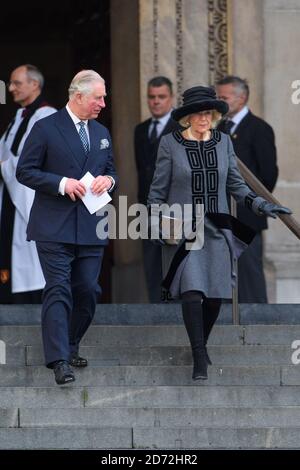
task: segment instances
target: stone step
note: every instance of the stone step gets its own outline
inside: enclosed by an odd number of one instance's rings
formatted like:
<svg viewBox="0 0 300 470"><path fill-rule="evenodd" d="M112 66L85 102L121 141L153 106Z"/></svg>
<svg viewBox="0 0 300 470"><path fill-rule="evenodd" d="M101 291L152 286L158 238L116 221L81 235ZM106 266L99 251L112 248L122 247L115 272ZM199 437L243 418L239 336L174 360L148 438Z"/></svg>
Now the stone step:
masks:
<svg viewBox="0 0 300 470"><path fill-rule="evenodd" d="M287 449L300 449L299 439L300 427L282 428L271 427L269 428L262 428L258 427L246 429L236 428L223 428L219 429L207 427L208 428L153 428L147 427L143 428L133 428L133 447L143 449L229 449L270 449L274 448Z"/></svg>
<svg viewBox="0 0 300 470"><path fill-rule="evenodd" d="M0 428L4 428L17 427L19 426L19 409L17 408L1 408L0 406Z"/></svg>
<svg viewBox="0 0 300 470"><path fill-rule="evenodd" d="M192 356L190 347L186 346L165 346L149 347L145 348L125 347L117 345L118 346L104 348L100 346L82 346L80 349L80 354L88 359L90 365L154 365L158 366L169 365L192 365ZM220 346L209 345L208 350L209 354L214 365L292 365L291 357L294 351L291 347L281 346L250 345L232 346L230 345ZM28 346L24 348L11 347L7 352L7 365L44 365L44 359L42 347L38 346Z"/></svg>
<svg viewBox="0 0 300 470"><path fill-rule="evenodd" d="M82 387L59 387L52 385L52 387L29 387L31 386L23 387L8 387L2 386L0 389L0 408L27 407L25 408L60 407L68 407L69 409L82 407L85 403L85 398L87 395L87 390Z"/></svg>
<svg viewBox="0 0 300 470"><path fill-rule="evenodd" d="M76 369L75 373L77 386L117 386L123 385L133 386L156 385L190 385L195 383L191 380L192 370L192 366L94 366L83 369ZM234 366L236 367L224 366L220 367L212 366L209 370L209 379L204 381L202 380L197 381L198 386L207 385L288 385L300 385L300 369L296 366ZM51 386L54 382L54 375L52 371L41 366L33 366L15 367L0 366L1 387L14 386Z"/></svg>
<svg viewBox="0 0 300 470"><path fill-rule="evenodd" d="M188 338L184 327L177 325L135 326L99 326L91 326L82 341L82 345L99 345L103 347L111 347L117 345L132 347L161 346L188 346ZM220 325L215 327L210 338L210 344L221 345L258 344L289 345L296 340L300 340L300 325L248 325L246 326ZM5 342L7 346L37 345L41 344L41 330L39 326L0 326L0 339Z"/></svg>
<svg viewBox="0 0 300 470"><path fill-rule="evenodd" d="M127 449L132 448L132 429L128 427L117 428L115 427L104 427L98 426L94 428L80 427L82 428L75 427L47 428L45 427L0 429L0 449L6 449L4 450L17 449L27 450L34 449Z"/></svg>
<svg viewBox="0 0 300 470"><path fill-rule="evenodd" d="M75 408L138 407L144 408L153 407L183 407L195 407L199 408L220 407L263 407L300 406L300 391L299 386L291 386L287 387L281 386L209 386L199 389L199 385L181 386L128 386L74 387L59 387L53 382L50 387L1 387L0 400L0 408L67 408L71 410Z"/></svg>
<svg viewBox="0 0 300 470"><path fill-rule="evenodd" d="M80 344L85 345L95 345L99 344L103 347L111 347L117 345L132 347L159 346L171 345L169 346L188 345L188 338L184 327L176 325L150 326L102 326L91 326ZM41 344L41 328L38 326L0 326L0 339L10 346L35 345ZM212 344L242 344L244 332L243 327L229 326L217 326L214 331L211 337Z"/></svg>
<svg viewBox="0 0 300 470"><path fill-rule="evenodd" d="M58 426L94 427L101 426L124 427L126 422L126 427L190 427L230 427L234 428L265 427L298 427L300 422L300 407L271 407L265 408L248 408L242 407L228 408L198 408L192 407L170 408L132 408L121 407L107 408L83 408L79 409L59 408L20 408L18 417L18 409L0 410L0 427L51 427Z"/></svg>
<svg viewBox="0 0 300 470"><path fill-rule="evenodd" d="M44 427L0 429L0 449L114 449L245 449L270 449L274 448L289 449L299 448L299 427L282 428L278 427L263 428L259 427L249 428L238 428L186 427L170 428L154 427L120 428L98 426L94 428L82 427L57 427L48 428Z"/></svg>
<svg viewBox="0 0 300 470"><path fill-rule="evenodd" d="M160 304L103 304L97 305L94 321L95 324L112 324L135 325L152 324L156 325L161 324L182 324L181 306L177 303L162 303ZM240 324L300 324L300 304L239 304ZM41 318L41 305L0 305L0 325L29 325L40 324ZM226 324L232 323L232 308L231 304L223 304L221 310L218 322Z"/></svg>
<svg viewBox="0 0 300 470"><path fill-rule="evenodd" d="M300 341L300 325L250 325L245 327L244 332L244 338L245 344L263 344L267 345L272 344L291 344L293 341L298 340Z"/></svg>

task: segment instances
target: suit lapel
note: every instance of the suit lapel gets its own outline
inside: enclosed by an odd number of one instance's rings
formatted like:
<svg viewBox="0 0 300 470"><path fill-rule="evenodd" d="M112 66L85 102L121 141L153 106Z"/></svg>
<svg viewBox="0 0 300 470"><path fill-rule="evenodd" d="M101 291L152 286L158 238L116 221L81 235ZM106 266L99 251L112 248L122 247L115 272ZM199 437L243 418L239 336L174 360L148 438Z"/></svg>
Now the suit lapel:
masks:
<svg viewBox="0 0 300 470"><path fill-rule="evenodd" d="M151 124L151 119L148 119L144 124L142 128L141 129L140 141L140 145L142 145L143 151L144 156L148 156L146 157L149 158L150 150L149 152L150 144L148 134L149 130L150 122Z"/></svg>
<svg viewBox="0 0 300 470"><path fill-rule="evenodd" d="M251 113L250 110L240 122L235 130L231 136L234 139L238 139L241 133L242 134L244 130L244 129L248 127L249 123L249 120L251 120Z"/></svg>
<svg viewBox="0 0 300 470"><path fill-rule="evenodd" d="M86 160L86 155L81 141L78 133L75 126L65 107L57 113L57 120L56 124L60 133L65 141L68 148L70 152L74 159L80 167L82 169L85 164Z"/></svg>
<svg viewBox="0 0 300 470"><path fill-rule="evenodd" d="M142 130L143 130L142 139L144 144L149 145L149 136L148 138L150 123L151 125L151 119L148 119L145 123Z"/></svg>
<svg viewBox="0 0 300 470"><path fill-rule="evenodd" d="M89 135L90 139L90 154L94 155L95 152L100 149L100 142L99 133L94 121L92 120L90 120L88 124Z"/></svg>
<svg viewBox="0 0 300 470"><path fill-rule="evenodd" d="M173 131L175 126L174 127L175 122L171 117L167 122L164 128L163 129L163 130L160 137L162 137L162 136L167 134Z"/></svg>

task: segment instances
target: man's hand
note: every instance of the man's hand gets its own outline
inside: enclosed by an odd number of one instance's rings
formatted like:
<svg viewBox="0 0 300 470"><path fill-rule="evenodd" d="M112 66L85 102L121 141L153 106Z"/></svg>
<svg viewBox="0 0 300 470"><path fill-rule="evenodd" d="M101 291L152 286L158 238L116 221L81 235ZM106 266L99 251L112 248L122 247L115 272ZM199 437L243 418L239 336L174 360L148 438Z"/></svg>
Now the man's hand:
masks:
<svg viewBox="0 0 300 470"><path fill-rule="evenodd" d="M78 180L70 178L68 178L66 182L65 189L65 194L68 194L72 201L76 201L76 198L80 198L80 199L85 195L86 191L86 189L83 183Z"/></svg>
<svg viewBox="0 0 300 470"><path fill-rule="evenodd" d="M93 194L100 195L105 191L109 190L111 188L112 184L111 179L106 176L104 176L100 175L95 178L91 186L91 190Z"/></svg>

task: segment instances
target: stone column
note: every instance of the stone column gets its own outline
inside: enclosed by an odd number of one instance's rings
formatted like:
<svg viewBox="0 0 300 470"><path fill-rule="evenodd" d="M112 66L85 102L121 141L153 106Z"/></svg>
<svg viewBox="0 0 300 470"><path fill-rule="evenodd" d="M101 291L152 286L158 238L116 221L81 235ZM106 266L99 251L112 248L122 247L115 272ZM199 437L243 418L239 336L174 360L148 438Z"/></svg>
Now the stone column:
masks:
<svg viewBox="0 0 300 470"><path fill-rule="evenodd" d="M179 101L182 93L185 89L194 85L208 83L208 9L206 0L140 0L140 84L141 120L146 119L149 115L146 101L147 81L155 75L164 75L171 79L174 85L175 105Z"/></svg>
<svg viewBox="0 0 300 470"><path fill-rule="evenodd" d="M116 207L119 207L119 196L127 196L128 206L136 202L137 186L133 146L133 139L134 127L140 120L140 65L139 56L140 52L139 35L139 0L110 0L111 8L110 12L111 22L111 59L112 81L111 99L112 109L112 134L117 171L120 179L119 187L114 199ZM141 266L141 244L129 239L116 239L114 243L114 266L112 274L112 300L117 303L141 301L145 298L145 291ZM126 209L121 209L117 212L125 216Z"/></svg>
<svg viewBox="0 0 300 470"><path fill-rule="evenodd" d="M294 80L300 79L299 71L298 46L300 39L299 23L300 19L300 0L248 0L247 2L239 0L231 0L232 53L232 73L248 79L250 87L250 97L249 106L253 112L271 124L275 131L278 154L279 178L274 194L282 203L293 209L295 217L299 219L299 189L300 185L298 173L300 168L298 152L300 141L298 128L299 106L292 104L291 97L293 90L291 86ZM265 245L265 268L270 302L288 303L300 301L300 265L299 242L280 221L269 220L269 229L264 233Z"/></svg>
<svg viewBox="0 0 300 470"><path fill-rule="evenodd" d="M240 77L248 80L250 88L250 94L249 105L252 111L259 116L263 116L264 74L264 52L263 43L264 39L263 30L263 0L229 0L228 4L230 20L229 19L230 60L231 73Z"/></svg>
<svg viewBox="0 0 300 470"><path fill-rule="evenodd" d="M295 219L300 220L300 207L299 203L300 189L300 139L299 126L300 104L293 104L291 97L294 90L292 86L293 81L300 79L299 63L300 23L300 0L264 0L264 47L265 63L264 86L264 100L265 118L273 126L276 136L278 154L279 178L274 195L284 204L293 209ZM276 302L281 303L300 303L300 259L299 240L279 221L272 221L266 236L266 257L273 262L276 273Z"/></svg>

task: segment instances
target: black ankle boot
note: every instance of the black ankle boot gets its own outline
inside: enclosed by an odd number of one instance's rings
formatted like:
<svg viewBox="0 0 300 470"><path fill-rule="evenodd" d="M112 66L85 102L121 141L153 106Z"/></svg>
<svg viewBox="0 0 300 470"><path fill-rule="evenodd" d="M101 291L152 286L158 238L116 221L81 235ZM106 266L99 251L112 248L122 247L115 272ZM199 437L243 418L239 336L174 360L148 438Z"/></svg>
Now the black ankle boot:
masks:
<svg viewBox="0 0 300 470"><path fill-rule="evenodd" d="M208 354L207 347L205 344L204 348L204 352L206 359L206 360L208 364L208 365L212 365L212 362Z"/></svg>
<svg viewBox="0 0 300 470"><path fill-rule="evenodd" d="M202 298L200 293L188 292L183 294L182 299L183 297L182 310L184 323L188 334L191 346L194 364L193 372L192 376L193 380L203 379L207 379L207 371L208 363L206 357L204 345L203 326L203 315L201 302Z"/></svg>
<svg viewBox="0 0 300 470"><path fill-rule="evenodd" d="M221 305L221 299L216 299L204 298L202 305L203 313L203 321L204 341L204 345L206 357L208 364L212 366L212 362L208 354L207 349L207 342L210 335L212 329L218 317L220 311Z"/></svg>
<svg viewBox="0 0 300 470"><path fill-rule="evenodd" d="M208 377L207 373L208 363L206 357L205 350L202 348L199 348L192 350L194 365L192 379L195 380L200 380L198 379L206 380Z"/></svg>

